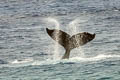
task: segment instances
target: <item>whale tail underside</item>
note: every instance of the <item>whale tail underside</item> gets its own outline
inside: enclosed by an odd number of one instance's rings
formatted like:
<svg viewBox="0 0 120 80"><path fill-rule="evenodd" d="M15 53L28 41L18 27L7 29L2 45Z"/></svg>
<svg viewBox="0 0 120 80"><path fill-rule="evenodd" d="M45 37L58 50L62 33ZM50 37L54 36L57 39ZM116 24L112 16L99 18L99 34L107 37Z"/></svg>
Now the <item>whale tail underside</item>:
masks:
<svg viewBox="0 0 120 80"><path fill-rule="evenodd" d="M75 48L83 45L87 43L88 42L89 42L95 38L95 34L91 34L87 32L79 33L75 35L72 36L72 37L68 34L67 33L62 31L62 30L55 29L51 29L51 30L47 28L46 29L46 30L49 36L54 40L64 47L65 51L66 49L64 56L63 55L62 59L68 59L70 55L70 51Z"/></svg>

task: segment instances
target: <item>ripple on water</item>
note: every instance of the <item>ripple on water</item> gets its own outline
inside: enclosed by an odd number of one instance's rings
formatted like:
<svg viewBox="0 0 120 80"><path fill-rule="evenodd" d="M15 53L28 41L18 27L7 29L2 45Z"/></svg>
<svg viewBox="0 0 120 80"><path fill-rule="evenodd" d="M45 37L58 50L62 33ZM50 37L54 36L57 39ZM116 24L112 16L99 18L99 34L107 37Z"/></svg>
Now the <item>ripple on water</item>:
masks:
<svg viewBox="0 0 120 80"><path fill-rule="evenodd" d="M111 77L104 77L97 79L98 80L113 80L115 78Z"/></svg>

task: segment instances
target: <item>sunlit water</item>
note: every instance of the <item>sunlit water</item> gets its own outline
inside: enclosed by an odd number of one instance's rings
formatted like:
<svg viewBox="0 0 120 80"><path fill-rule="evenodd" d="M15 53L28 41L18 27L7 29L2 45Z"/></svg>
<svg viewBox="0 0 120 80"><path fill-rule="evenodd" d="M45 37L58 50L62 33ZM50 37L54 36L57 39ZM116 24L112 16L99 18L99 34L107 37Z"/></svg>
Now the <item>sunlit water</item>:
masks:
<svg viewBox="0 0 120 80"><path fill-rule="evenodd" d="M0 3L0 80L120 80L120 23L120 0L1 0ZM64 31L71 35L71 36L80 32L96 33L96 36L94 40L81 47L71 50L70 60L60 60L65 52L64 48L60 45L50 38L46 32L46 28L55 29L59 29Z"/></svg>

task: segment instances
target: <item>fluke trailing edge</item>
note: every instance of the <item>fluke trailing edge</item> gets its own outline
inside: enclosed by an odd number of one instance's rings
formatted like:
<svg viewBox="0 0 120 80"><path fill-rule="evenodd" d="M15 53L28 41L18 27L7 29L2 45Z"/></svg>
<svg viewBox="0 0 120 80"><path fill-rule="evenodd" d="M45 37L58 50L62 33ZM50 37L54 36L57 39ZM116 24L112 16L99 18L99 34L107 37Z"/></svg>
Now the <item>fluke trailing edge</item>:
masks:
<svg viewBox="0 0 120 80"><path fill-rule="evenodd" d="M64 59L68 59L70 55L70 51L75 48L83 45L87 43L88 42L89 42L95 38L95 34L91 34L87 32L79 33L75 35L72 36L72 37L68 34L67 33L57 29L51 29L51 30L47 28L46 29L46 30L48 34L52 39L56 41L65 48L66 51L63 57L61 58Z"/></svg>

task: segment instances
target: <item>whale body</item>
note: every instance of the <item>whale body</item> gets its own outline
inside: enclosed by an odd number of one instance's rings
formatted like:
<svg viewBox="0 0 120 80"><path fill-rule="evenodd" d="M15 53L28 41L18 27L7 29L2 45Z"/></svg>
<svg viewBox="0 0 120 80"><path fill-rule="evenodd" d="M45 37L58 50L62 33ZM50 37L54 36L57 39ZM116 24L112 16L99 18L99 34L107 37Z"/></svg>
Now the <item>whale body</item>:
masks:
<svg viewBox="0 0 120 80"><path fill-rule="evenodd" d="M91 34L87 32L79 33L72 36L71 36L65 32L61 30L55 29L50 29L46 28L46 30L49 36L54 40L64 47L65 51L66 49L64 56L63 55L62 59L68 59L70 55L70 51L73 49L83 45L91 41L95 38L95 34Z"/></svg>

